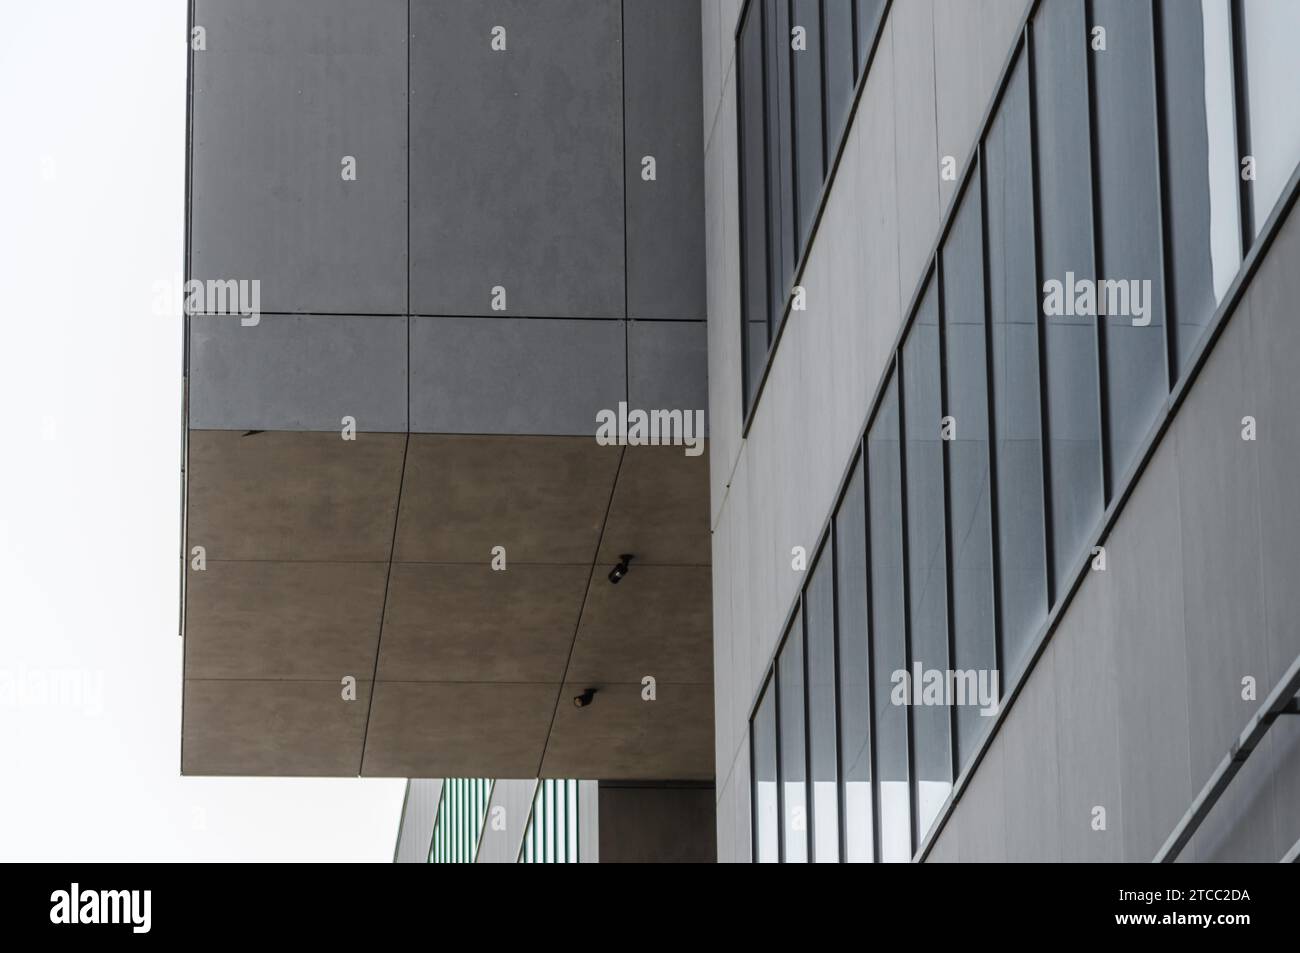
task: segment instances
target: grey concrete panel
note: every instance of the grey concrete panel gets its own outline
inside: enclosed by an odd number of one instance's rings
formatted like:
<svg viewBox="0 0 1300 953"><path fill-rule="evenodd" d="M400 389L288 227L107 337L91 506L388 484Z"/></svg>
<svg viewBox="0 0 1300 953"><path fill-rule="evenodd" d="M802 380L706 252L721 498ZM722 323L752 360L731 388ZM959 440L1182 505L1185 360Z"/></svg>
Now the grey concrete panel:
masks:
<svg viewBox="0 0 1300 953"><path fill-rule="evenodd" d="M347 675L369 678L373 672L388 569L386 563L268 562L209 562L204 571L189 570L186 591L185 675L189 678L239 678L337 680Z"/></svg>
<svg viewBox="0 0 1300 953"><path fill-rule="evenodd" d="M507 289L507 314L521 316L623 317L625 312L621 18L620 4L611 0L550 0L543 5L522 0L448 0L411 3L411 308L416 314L491 315L490 294L497 285ZM505 26L506 51L491 50L492 29Z"/></svg>
<svg viewBox="0 0 1300 953"><path fill-rule="evenodd" d="M705 315L703 148L701 126L692 108L702 100L700 0L623 0L626 211L627 311L629 318L703 319ZM653 182L643 179L643 158L653 156L657 173Z"/></svg>
<svg viewBox="0 0 1300 953"><path fill-rule="evenodd" d="M596 685L603 683L638 683L648 675L662 682L712 685L711 603L711 573L707 567L634 566L618 585L610 584L602 565L592 576L566 677Z"/></svg>
<svg viewBox="0 0 1300 953"><path fill-rule="evenodd" d="M1181 818L1193 796L1188 735L1189 708L1183 582L1175 557L1182 550L1178 480L1181 467L1176 442L1167 435L1151 460L1107 542L1108 574L1112 583L1111 621L1107 628L1113 632L1120 721L1119 745L1124 832L1123 859L1132 862L1149 862Z"/></svg>
<svg viewBox="0 0 1300 953"><path fill-rule="evenodd" d="M939 223L939 158L936 127L934 20L933 0L909 0L892 7L886 26L892 37L894 72L894 107L896 139L898 230L900 295L904 302L909 301L921 277L928 254L934 245Z"/></svg>
<svg viewBox="0 0 1300 953"><path fill-rule="evenodd" d="M715 776L720 784L729 784L733 761L742 737L747 737L747 724L732 713L737 706L732 693L738 690L748 692L748 676L738 679L733 657L733 648L738 636L733 626L732 599L733 576L730 525L729 521L712 535L714 566L712 600L713 611L712 632L715 721ZM726 812L725 808L720 815L720 823Z"/></svg>
<svg viewBox="0 0 1300 953"><path fill-rule="evenodd" d="M1226 793L1210 812L1184 852L1187 861L1206 863L1267 863L1276 861L1282 856L1277 847L1275 761L1275 738L1270 731L1233 779Z"/></svg>
<svg viewBox="0 0 1300 953"><path fill-rule="evenodd" d="M1051 651L1055 672L1061 810L1059 817L1062 860L1075 861L1120 861L1124 834L1119 756L1119 704L1115 660L1114 631L1110 628L1113 572L1090 571L1052 638ZM1106 830L1093 830L1095 807L1105 808Z"/></svg>
<svg viewBox="0 0 1300 953"><path fill-rule="evenodd" d="M355 776L359 766L371 683L357 680L355 701L343 700L340 679L323 681L244 680L184 680L182 744L182 775L296 776Z"/></svg>
<svg viewBox="0 0 1300 953"><path fill-rule="evenodd" d="M191 320L190 345L189 425L195 429L341 431L343 417L352 416L359 431L406 433L407 326L405 317L264 315L256 326L242 326L239 317L198 315Z"/></svg>
<svg viewBox="0 0 1300 953"><path fill-rule="evenodd" d="M748 745L744 743L739 750L731 774L732 798L731 812L734 819L735 828L733 841L736 863L752 863L751 785L752 781Z"/></svg>
<svg viewBox="0 0 1300 953"><path fill-rule="evenodd" d="M1184 580L1187 672L1192 703L1187 712L1191 780L1196 791L1206 782L1259 703L1242 699L1242 678L1256 678L1259 698L1267 694L1267 659L1259 498L1259 445L1241 440L1242 418L1256 407L1258 373L1248 365L1251 321L1244 300L1222 333L1164 440L1176 439L1179 461L1178 476L1182 529L1181 569Z"/></svg>
<svg viewBox="0 0 1300 953"><path fill-rule="evenodd" d="M372 777L442 776L447 777L514 777L536 774L558 686L542 684L478 684L380 681L369 722L362 775Z"/></svg>
<svg viewBox="0 0 1300 953"><path fill-rule="evenodd" d="M570 681L563 686L542 765L542 777L571 778L596 773L603 779L620 780L657 779L712 780L714 771L712 692L710 685L658 683L656 701L643 701L641 683L600 685L592 705L579 709L569 701L590 686L586 683Z"/></svg>
<svg viewBox="0 0 1300 953"><path fill-rule="evenodd" d="M1263 574L1268 657L1267 679L1261 679L1261 698L1265 681L1275 683L1300 651L1300 586L1296 585L1300 554L1300 509L1295 505L1296 473L1300 471L1300 430L1295 421L1300 402L1300 377L1295 370L1295 357L1300 351L1300 328L1296 319L1296 303L1300 298L1300 216L1294 207L1253 282L1248 296L1253 352L1250 366L1256 389L1253 396L1258 407L1242 409L1237 419L1248 413L1257 419L1258 435L1256 442L1245 446L1258 450L1259 502L1262 530L1261 570Z"/></svg>
<svg viewBox="0 0 1300 953"><path fill-rule="evenodd" d="M1275 859L1280 859L1290 847L1300 841L1300 717L1290 715L1278 719L1270 730L1269 734L1273 757L1276 798L1275 805Z"/></svg>
<svg viewBox="0 0 1300 953"><path fill-rule="evenodd" d="M1060 860L1061 800L1057 738L1056 669L1050 648L1039 661L999 731L996 743L1002 747L1004 832L1006 837L1006 859L1011 862L1054 862ZM1003 682L1004 694L1008 686Z"/></svg>
<svg viewBox="0 0 1300 953"><path fill-rule="evenodd" d="M982 22L989 17L988 3L972 3L967 0L933 0L935 87L937 123L937 144L939 157L951 156L958 170L958 176L976 135L991 89L980 82ZM939 178L940 205L945 208L953 197L957 181Z"/></svg>
<svg viewBox="0 0 1300 953"><path fill-rule="evenodd" d="M487 563L495 546L505 546L507 563L590 564L596 549L623 448L598 445L593 438L565 437L445 436L412 435L396 541L397 561Z"/></svg>
<svg viewBox="0 0 1300 953"><path fill-rule="evenodd" d="M353 441L344 441L339 434L266 432L247 435L232 431L192 431L189 436L187 552L195 545L205 546L208 560L328 560L346 562L387 561L390 557L406 440L403 435L359 433Z"/></svg>
<svg viewBox="0 0 1300 953"><path fill-rule="evenodd" d="M720 0L700 0L702 72L703 105L702 114L702 140L707 146L717 122L720 108L723 76L722 45L720 18Z"/></svg>
<svg viewBox="0 0 1300 953"><path fill-rule="evenodd" d="M598 564L609 567L624 553L634 553L636 565L708 565L711 560L711 535L708 528L708 456L688 457L677 447L634 446L626 448L601 542Z"/></svg>
<svg viewBox="0 0 1300 953"><path fill-rule="evenodd" d="M712 786L630 785L601 783L599 787L600 831L600 859L602 863L714 863L716 859L714 790Z"/></svg>
<svg viewBox="0 0 1300 953"><path fill-rule="evenodd" d="M394 563L388 590L378 674L379 680L482 682L559 682L563 676L590 570L590 563L574 566L508 564L505 571L494 571L486 558L474 565Z"/></svg>
<svg viewBox="0 0 1300 953"><path fill-rule="evenodd" d="M729 776L724 785L716 793L714 838L716 845L716 859L718 863L734 863L736 854L735 834L736 830L733 807L734 795L732 788L733 781Z"/></svg>
<svg viewBox="0 0 1300 953"><path fill-rule="evenodd" d="M206 28L206 51L194 52L191 227L194 278L260 280L262 311L361 313L403 313L406 296L407 105L405 92L407 4L401 0L197 0L194 23ZM356 158L356 180L344 181L342 161L347 155Z"/></svg>
<svg viewBox="0 0 1300 953"><path fill-rule="evenodd" d="M597 411L616 408L627 392L625 372L625 323L621 321L412 317L411 322L411 424L413 432L564 435L585 435L594 439Z"/></svg>
<svg viewBox="0 0 1300 953"><path fill-rule="evenodd" d="M940 834L926 858L926 863L957 863L959 858L958 840L960 835L958 826L955 822L957 818L956 813L953 819Z"/></svg>
<svg viewBox="0 0 1300 953"><path fill-rule="evenodd" d="M707 328L704 322L635 321L628 324L628 402L630 410L704 410L705 436L708 432L708 383Z"/></svg>
<svg viewBox="0 0 1300 953"><path fill-rule="evenodd" d="M963 794L960 804L960 817L957 822L960 841L958 857L962 863L997 863L1007 861L1007 835L1005 809L1004 764L1006 747L999 738L988 750L975 776Z"/></svg>
<svg viewBox="0 0 1300 953"><path fill-rule="evenodd" d="M737 142L736 122L721 122L705 157L708 294L708 341L709 431L714 442L710 450L711 486L711 526L716 524L741 446L742 410L742 358L740 334L740 289ZM721 115L734 116L736 108L734 74L725 83Z"/></svg>

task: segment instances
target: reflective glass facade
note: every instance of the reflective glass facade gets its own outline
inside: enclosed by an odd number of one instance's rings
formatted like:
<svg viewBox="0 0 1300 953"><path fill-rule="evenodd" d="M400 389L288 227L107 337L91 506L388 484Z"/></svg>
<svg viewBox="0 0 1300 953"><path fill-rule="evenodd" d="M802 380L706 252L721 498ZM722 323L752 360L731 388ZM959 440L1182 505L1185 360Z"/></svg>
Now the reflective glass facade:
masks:
<svg viewBox="0 0 1300 953"><path fill-rule="evenodd" d="M1020 676L1049 616L1087 570L1106 510L1131 483L1142 452L1254 242L1300 162L1300 114L1284 106L1297 83L1294 50L1300 38L1300 5L1281 0L1040 0L1010 57L970 166L962 176L925 278L912 302L858 447L751 716L753 856L757 861L904 861L913 858L992 727L997 703ZM746 106L785 65L761 58L766 45L746 39L808 6L750 1L739 30L743 261L773 261L763 231L746 228L756 214L780 217L768 190L745 191L753 168L771 169L765 136L746 137ZM800 157L818 154L796 120L790 151L797 210ZM767 352L747 346L746 405L753 400ZM761 313L771 328L771 301L743 296L746 336ZM798 213L788 233L800 238Z"/></svg>
<svg viewBox="0 0 1300 953"><path fill-rule="evenodd" d="M431 843L429 858L430 863L474 863L483 827L493 784L491 779L445 779Z"/></svg>
<svg viewBox="0 0 1300 953"><path fill-rule="evenodd" d="M519 863L579 863L579 781L545 779L539 780L519 858Z"/></svg>
<svg viewBox="0 0 1300 953"><path fill-rule="evenodd" d="M769 354L790 304L792 284L812 234L826 181L845 131L857 84L868 64L889 0L748 0L736 36L738 87L738 132L741 145L740 190L742 245L744 408L752 406Z"/></svg>

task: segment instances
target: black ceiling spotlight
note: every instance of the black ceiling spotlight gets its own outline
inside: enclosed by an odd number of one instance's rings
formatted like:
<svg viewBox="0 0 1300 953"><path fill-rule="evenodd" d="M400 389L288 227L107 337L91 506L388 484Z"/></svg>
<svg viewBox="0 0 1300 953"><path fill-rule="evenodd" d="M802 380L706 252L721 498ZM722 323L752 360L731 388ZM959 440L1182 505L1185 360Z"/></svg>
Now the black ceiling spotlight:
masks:
<svg viewBox="0 0 1300 953"><path fill-rule="evenodd" d="M633 554L621 554L619 563L611 570L608 577L611 584L618 584L629 571L630 567L630 562L633 558Z"/></svg>
<svg viewBox="0 0 1300 953"><path fill-rule="evenodd" d="M574 705L578 708L584 708L591 704L597 689L591 688L587 688L580 694L573 698Z"/></svg>

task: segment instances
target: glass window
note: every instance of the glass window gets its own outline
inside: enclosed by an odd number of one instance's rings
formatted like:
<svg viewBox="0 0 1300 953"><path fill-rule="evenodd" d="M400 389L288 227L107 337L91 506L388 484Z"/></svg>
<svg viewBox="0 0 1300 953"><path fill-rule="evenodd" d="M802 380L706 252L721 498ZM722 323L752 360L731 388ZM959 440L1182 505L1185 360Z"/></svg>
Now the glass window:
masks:
<svg viewBox="0 0 1300 953"><path fill-rule="evenodd" d="M996 455L1000 575L1003 687L1009 685L1022 666L1032 640L1047 613L1038 345L1039 306L1036 293L1028 70L1023 54L1014 68L985 141L983 170L987 211L989 327Z"/></svg>
<svg viewBox="0 0 1300 953"><path fill-rule="evenodd" d="M769 121L768 139L769 271L771 286L769 295L770 315L770 334L774 335L788 305L795 264L794 178L793 141L791 125L791 38L788 0L765 0L764 47L766 51L766 91Z"/></svg>
<svg viewBox="0 0 1300 953"><path fill-rule="evenodd" d="M799 49L791 37L791 55L793 83L795 167L797 181L798 247L801 251L806 247L816 212L824 176L822 112L821 43L820 5L818 0L792 0L792 30L803 29L805 48Z"/></svg>
<svg viewBox="0 0 1300 953"><path fill-rule="evenodd" d="M761 863L776 863L779 859L778 811L775 692L770 681L764 692L752 724L753 793L754 859Z"/></svg>
<svg viewBox="0 0 1300 953"><path fill-rule="evenodd" d="M1130 468L1168 390L1164 312L1162 234L1155 98L1152 5L1125 0L1093 0L1093 24L1106 27L1107 50L1092 54L1096 140L1101 282L1096 291L1096 305L1104 327L1111 486L1115 486Z"/></svg>
<svg viewBox="0 0 1300 953"><path fill-rule="evenodd" d="M939 325L936 286L932 281L922 298L902 349L902 410L907 539L907 574L912 676L921 670L921 684L908 683L909 699L922 701L911 706L914 745L917 822L918 835L925 834L952 786L952 758L950 746L951 712L943 693L948 668L947 565L943 460ZM933 673L939 673L937 692Z"/></svg>
<svg viewBox="0 0 1300 953"><path fill-rule="evenodd" d="M856 20L855 24L857 47L858 75L860 76L873 44L880 25L881 16L885 8L886 0L856 0Z"/></svg>
<svg viewBox="0 0 1300 953"><path fill-rule="evenodd" d="M1074 314L1075 288L1094 279L1090 163L1083 117L1089 116L1086 60L1088 39L1083 4L1074 0L1042 0L1034 24L1035 122L1037 145L1041 250L1048 449L1050 468L1053 554L1057 588L1073 567L1102 513L1102 489L1097 331L1094 317ZM1055 284L1062 313L1048 313L1053 302L1048 290Z"/></svg>
<svg viewBox="0 0 1300 953"><path fill-rule="evenodd" d="M810 573L804 598L805 627L807 644L807 667L809 738L811 779L813 860L818 863L839 861L838 787L836 720L834 566L829 542L822 550Z"/></svg>
<svg viewBox="0 0 1300 953"><path fill-rule="evenodd" d="M908 862L912 857L907 706L895 701L894 686L907 672L907 656L903 580L902 498L898 407L896 379L890 379L867 438L867 471L869 496L871 611L874 709L880 826L880 859L887 862Z"/></svg>
<svg viewBox="0 0 1300 953"><path fill-rule="evenodd" d="M751 4L740 32L737 81L741 190L740 209L742 236L742 268L744 367L747 404L756 390L768 348L768 253L766 243L767 224L766 219L765 142L761 5Z"/></svg>
<svg viewBox="0 0 1300 953"><path fill-rule="evenodd" d="M1250 149L1255 161L1256 178L1253 184L1253 218L1256 234L1262 229L1300 160L1300 122L1296 121L1295 95L1300 88L1300 57L1295 54L1300 38L1300 4L1293 0L1243 0L1245 35L1245 62L1248 86Z"/></svg>
<svg viewBox="0 0 1300 953"><path fill-rule="evenodd" d="M826 133L826 160L828 167L836 153L852 101L855 83L853 6L843 0L832 0L823 4L823 31L825 55Z"/></svg>
<svg viewBox="0 0 1300 953"><path fill-rule="evenodd" d="M871 729L871 698L867 587L866 514L863 468L859 458L834 519L836 578L836 604L838 645L842 788L846 860L850 862L870 862L874 860Z"/></svg>
<svg viewBox="0 0 1300 953"><path fill-rule="evenodd" d="M997 658L993 600L994 586L992 551L990 449L989 445L984 306L983 225L978 170L962 198L943 248L943 321L947 403L945 412L953 428L947 444L952 558L953 692L949 702L955 706L957 762L961 766L972 754L991 720L980 712L991 709L995 699Z"/></svg>
<svg viewBox="0 0 1300 953"><path fill-rule="evenodd" d="M807 771L805 743L805 719L803 641L802 625L796 616L777 661L779 748L779 767L781 780L783 856L785 862L803 863L808 861Z"/></svg>
<svg viewBox="0 0 1300 953"><path fill-rule="evenodd" d="M1168 225L1167 269L1172 283L1167 293L1175 334L1175 369L1180 372L1240 267L1242 255L1232 69L1230 14L1227 0L1200 0L1191 4L1177 0L1159 0L1166 146L1164 151L1165 209Z"/></svg>

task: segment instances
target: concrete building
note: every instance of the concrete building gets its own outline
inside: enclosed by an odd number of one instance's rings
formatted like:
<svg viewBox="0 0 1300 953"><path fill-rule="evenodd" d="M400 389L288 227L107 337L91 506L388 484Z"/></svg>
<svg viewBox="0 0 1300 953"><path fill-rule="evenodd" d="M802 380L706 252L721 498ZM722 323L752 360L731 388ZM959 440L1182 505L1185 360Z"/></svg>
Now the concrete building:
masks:
<svg viewBox="0 0 1300 953"><path fill-rule="evenodd" d="M192 0L187 273L184 773L397 776L411 780L397 860L1049 861L1294 860L1300 844L1300 515L1288 489L1300 464L1297 190L1300 5L1286 0L486 0Z"/></svg>
<svg viewBox="0 0 1300 953"><path fill-rule="evenodd" d="M1289 501L1300 456L1297 299L1300 226L1294 213L1300 122L1288 101L1300 82L1300 6L1281 0L867 0L850 5L809 0L732 0L703 5L718 841L719 860L1280 860L1300 841L1300 722L1296 712L1300 513ZM995 673L1001 704L981 713Z"/></svg>
<svg viewBox="0 0 1300 953"><path fill-rule="evenodd" d="M547 0L196 0L191 4L185 445L183 774L577 779L712 784L711 590L705 409L707 396L699 7L695 0ZM628 423L628 440L593 440L604 414ZM637 414L670 412L654 419L653 441L637 440ZM700 830L711 856L711 812Z"/></svg>

